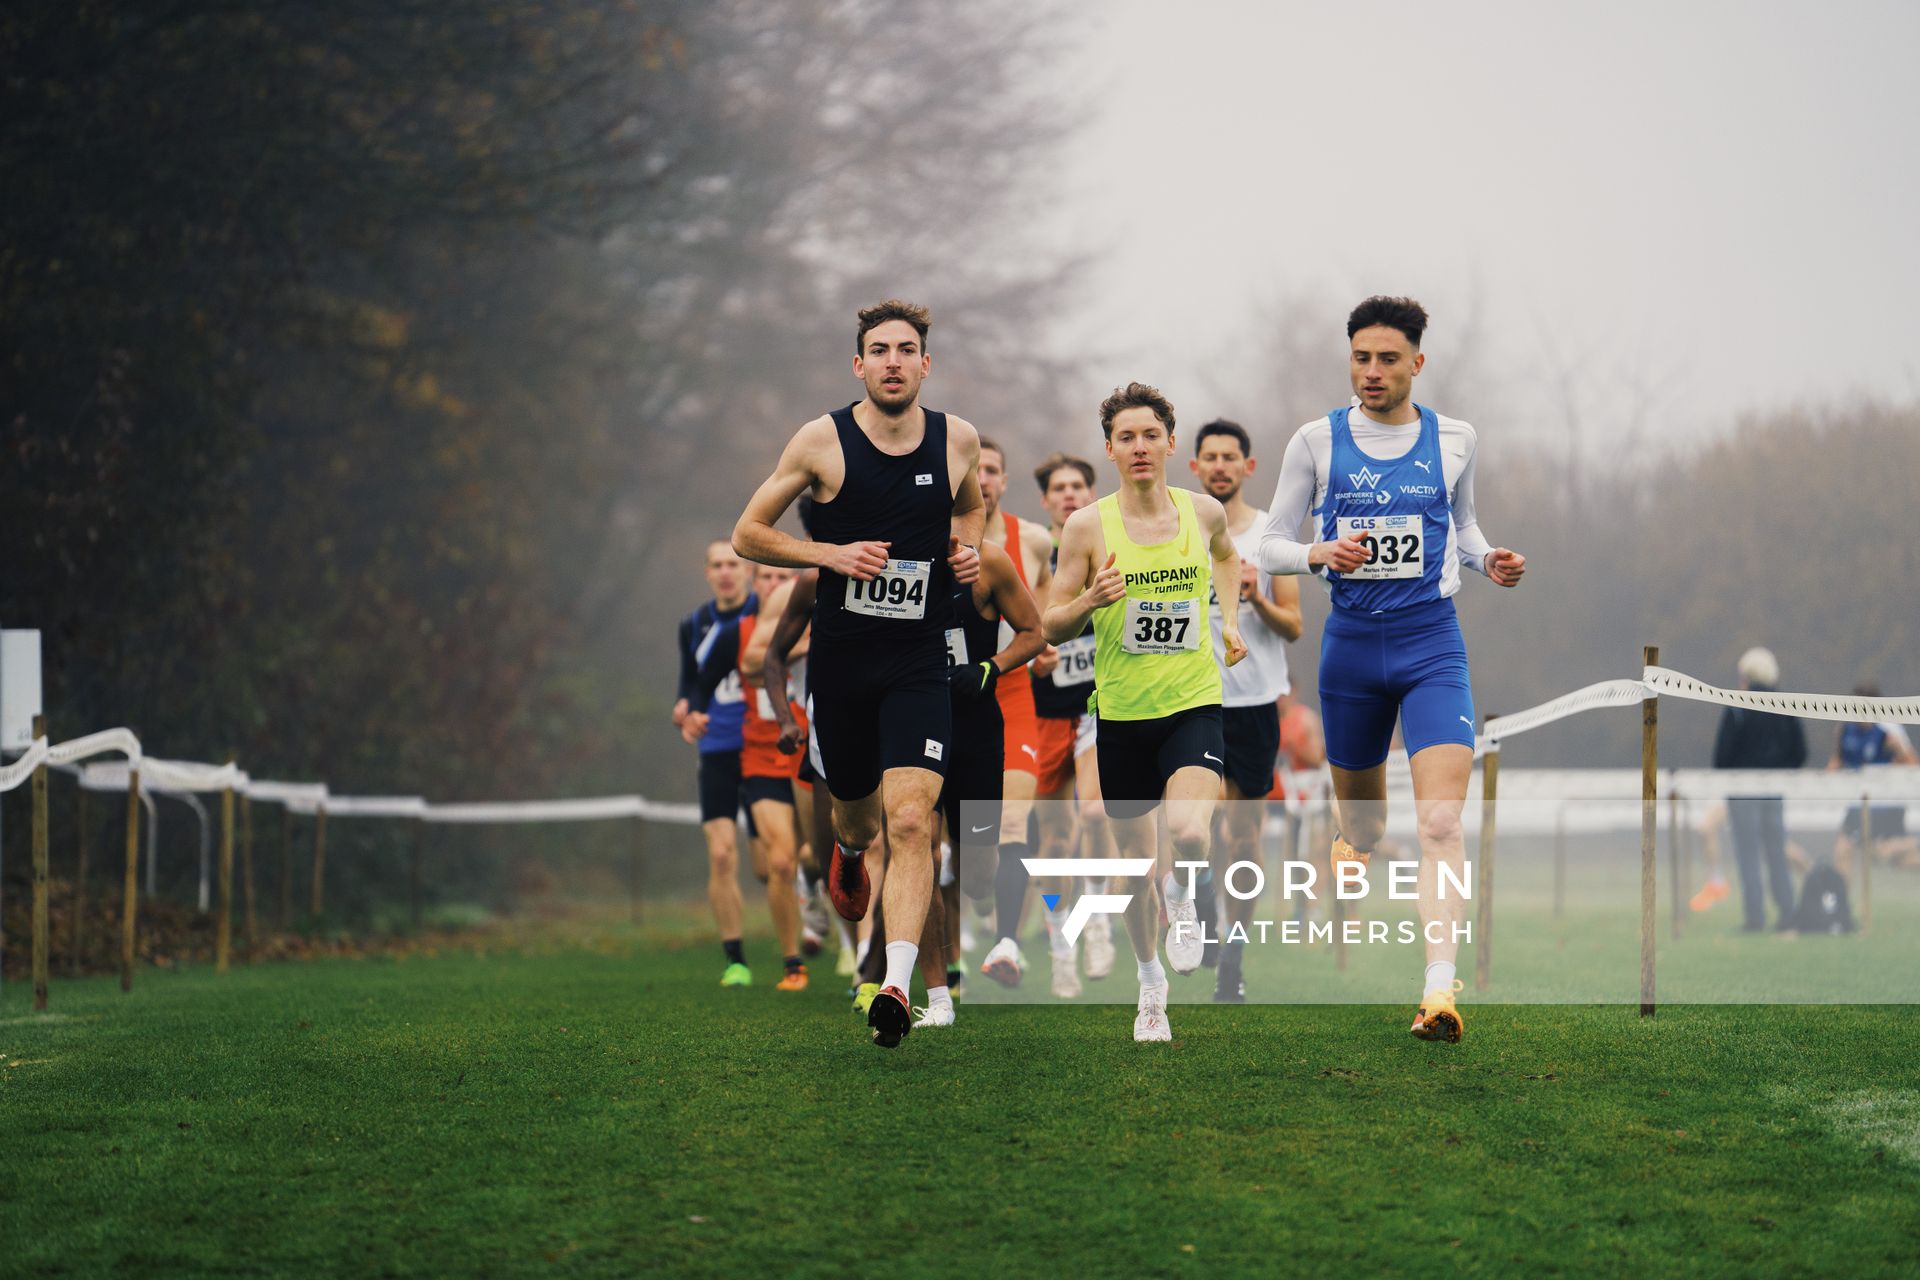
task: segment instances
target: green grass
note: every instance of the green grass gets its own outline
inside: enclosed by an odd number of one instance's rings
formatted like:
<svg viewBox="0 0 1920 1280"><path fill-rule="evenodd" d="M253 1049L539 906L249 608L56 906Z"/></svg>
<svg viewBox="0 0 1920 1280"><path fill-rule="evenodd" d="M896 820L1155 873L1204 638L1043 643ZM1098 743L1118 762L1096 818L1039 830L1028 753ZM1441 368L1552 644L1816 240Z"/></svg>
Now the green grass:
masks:
<svg viewBox="0 0 1920 1280"><path fill-rule="evenodd" d="M1405 1006L1176 1006L1172 1045L1134 1046L1128 1008L962 1007L956 1028L913 1033L897 1052L875 1050L830 976L799 997L774 992L766 944L753 954L763 986L722 993L713 946L670 948L616 932L590 950L349 960L142 975L130 998L109 979L57 984L54 1015L33 1017L17 984L0 1004L0 1273L28 1275L569 1275L1270 1274L1910 1274L1920 1233L1920 1012L1908 1007L1667 1007L1649 1021L1622 1007L1467 1006L1468 1038L1456 1047L1412 1041Z"/></svg>

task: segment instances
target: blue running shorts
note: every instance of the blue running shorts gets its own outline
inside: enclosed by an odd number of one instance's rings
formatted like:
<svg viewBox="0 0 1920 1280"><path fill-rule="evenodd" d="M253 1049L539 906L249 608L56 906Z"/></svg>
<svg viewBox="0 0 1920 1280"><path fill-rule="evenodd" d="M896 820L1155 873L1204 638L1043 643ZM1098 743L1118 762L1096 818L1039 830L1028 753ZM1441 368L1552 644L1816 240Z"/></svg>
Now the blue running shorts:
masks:
<svg viewBox="0 0 1920 1280"><path fill-rule="evenodd" d="M1319 684L1328 760L1345 771L1367 770L1383 762L1389 753L1396 717L1400 720L1404 745L1409 754L1446 742L1473 746L1476 723L1464 641L1451 598L1375 613L1335 608L1323 630Z"/></svg>

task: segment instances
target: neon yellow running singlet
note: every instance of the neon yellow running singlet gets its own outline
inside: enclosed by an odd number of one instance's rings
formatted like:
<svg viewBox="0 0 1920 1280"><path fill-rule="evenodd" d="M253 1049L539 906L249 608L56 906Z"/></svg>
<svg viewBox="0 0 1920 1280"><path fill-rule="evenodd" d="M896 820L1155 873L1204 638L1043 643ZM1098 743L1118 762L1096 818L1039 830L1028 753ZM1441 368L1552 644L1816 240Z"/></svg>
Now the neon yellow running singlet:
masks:
<svg viewBox="0 0 1920 1280"><path fill-rule="evenodd" d="M1100 720L1147 720L1222 702L1222 680L1213 652L1209 602L1211 556L1186 489L1168 488L1179 517L1179 530L1171 540L1152 546L1137 546L1127 535L1116 495L1103 496L1098 505L1107 551L1115 556L1115 568L1125 574L1127 596L1096 612L1095 707Z"/></svg>

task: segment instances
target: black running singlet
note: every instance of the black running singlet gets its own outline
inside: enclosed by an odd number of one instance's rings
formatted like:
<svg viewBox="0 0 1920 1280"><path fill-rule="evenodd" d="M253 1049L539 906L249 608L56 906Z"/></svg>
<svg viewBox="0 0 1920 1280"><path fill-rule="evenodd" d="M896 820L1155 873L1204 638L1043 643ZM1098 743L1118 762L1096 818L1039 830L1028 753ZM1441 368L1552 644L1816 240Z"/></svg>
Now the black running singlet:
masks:
<svg viewBox="0 0 1920 1280"><path fill-rule="evenodd" d="M974 602L974 588L972 584L956 584L950 589L945 630L948 667L977 667L980 662L992 659L1000 650L1000 620L997 615L992 618L983 618Z"/></svg>
<svg viewBox="0 0 1920 1280"><path fill-rule="evenodd" d="M1033 676L1032 683L1036 714L1047 719L1072 719L1086 712L1088 695L1094 690L1094 629L1091 616L1079 635L1057 647L1060 657L1054 671L1047 677ZM1049 562L1057 570L1058 550L1056 546Z"/></svg>
<svg viewBox="0 0 1920 1280"><path fill-rule="evenodd" d="M897 456L884 453L860 430L850 406L832 413L845 465L845 480L833 500L813 504L814 537L820 542L843 544L869 540L890 542L888 566L871 581L859 581L822 567L812 625L816 639L864 639L892 642L937 636L948 626L953 581L947 559L954 496L948 473L947 415L926 409L923 439L911 453Z"/></svg>

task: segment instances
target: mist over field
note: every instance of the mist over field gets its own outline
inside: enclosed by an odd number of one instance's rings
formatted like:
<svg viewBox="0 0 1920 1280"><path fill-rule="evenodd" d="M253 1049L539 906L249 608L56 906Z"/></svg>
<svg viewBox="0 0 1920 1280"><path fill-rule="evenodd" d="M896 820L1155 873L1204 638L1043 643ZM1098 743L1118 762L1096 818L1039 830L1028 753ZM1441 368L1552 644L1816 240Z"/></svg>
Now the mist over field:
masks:
<svg viewBox="0 0 1920 1280"><path fill-rule="evenodd" d="M1225 414L1253 431L1263 506L1290 433L1345 398L1343 317L1366 293L1413 293L1434 315L1417 397L1480 428L1482 527L1532 559L1525 587L1506 594L1471 576L1461 599L1482 713L1517 709L1590 681L1635 673L1641 643L1661 643L1666 663L1723 684L1748 644L1773 646L1790 688L1920 690L1912 523L1920 461L1910 146L1920 14L1909 6L1606 5L1573 13L1508 3L1372 12L1299 4L885 6L692 3L134 5L29 1L0 13L0 351L1 498L11 533L0 623L41 629L54 737L126 723L158 753L361 790L457 799L620 792L689 796L693 756L670 731L674 622L701 598L700 548L723 535L795 426L859 392L848 368L856 307L893 293L935 308L928 404L961 413L1008 446L1013 511L1039 516L1023 477L1053 447L1098 457L1098 399L1134 376L1163 385L1187 428ZM1638 737L1630 716L1583 719L1527 739L1526 764L1623 764ZM364 830L339 846L377 896L400 837ZM1673 761L1703 761L1713 712L1684 706L1671 715ZM1323 596L1307 583L1308 632L1293 648L1297 692L1310 699Z"/></svg>

